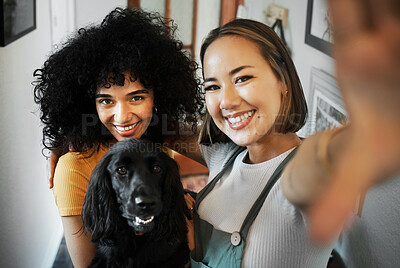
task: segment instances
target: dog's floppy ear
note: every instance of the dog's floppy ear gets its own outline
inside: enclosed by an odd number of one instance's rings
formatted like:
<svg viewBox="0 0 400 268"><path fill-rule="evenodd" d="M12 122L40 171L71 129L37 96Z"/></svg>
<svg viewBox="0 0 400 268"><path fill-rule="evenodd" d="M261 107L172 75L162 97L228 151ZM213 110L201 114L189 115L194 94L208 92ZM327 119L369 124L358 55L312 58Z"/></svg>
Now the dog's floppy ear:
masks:
<svg viewBox="0 0 400 268"><path fill-rule="evenodd" d="M91 231L92 235L92 242L98 242L101 238L106 243L109 237L110 239L115 231L116 231L119 221L117 204L114 191L111 184L111 179L107 167L113 154L107 153L97 165L93 171L89 182L83 205L82 212L83 226L86 231Z"/></svg>
<svg viewBox="0 0 400 268"><path fill-rule="evenodd" d="M167 223L162 231L166 236L170 235L186 233L187 231L186 223L184 215L190 217L189 209L187 207L184 197L184 193L182 184L180 179L179 168L177 164L174 160L169 157L165 155L164 158L168 166L168 170L165 179L163 187L163 201L164 205L169 212L165 215L167 219Z"/></svg>

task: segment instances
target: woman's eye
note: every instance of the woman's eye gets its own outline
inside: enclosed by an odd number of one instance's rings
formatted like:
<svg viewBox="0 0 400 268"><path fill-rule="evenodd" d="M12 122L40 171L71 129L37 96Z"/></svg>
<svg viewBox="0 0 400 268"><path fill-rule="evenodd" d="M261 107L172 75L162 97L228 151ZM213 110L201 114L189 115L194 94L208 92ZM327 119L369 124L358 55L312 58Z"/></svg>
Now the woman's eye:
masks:
<svg viewBox="0 0 400 268"><path fill-rule="evenodd" d="M206 86L205 89L205 91L214 91L218 89L219 89L219 87L215 85L209 85L211 86Z"/></svg>
<svg viewBox="0 0 400 268"><path fill-rule="evenodd" d="M235 80L235 83L241 83L246 81L254 77L250 76L242 76L238 78Z"/></svg>
<svg viewBox="0 0 400 268"><path fill-rule="evenodd" d="M160 173L161 171L161 167L158 165L153 165L153 173L156 174Z"/></svg>
<svg viewBox="0 0 400 268"><path fill-rule="evenodd" d="M124 167L120 167L117 169L117 173L120 175L126 175L127 173L127 169Z"/></svg>
<svg viewBox="0 0 400 268"><path fill-rule="evenodd" d="M113 103L112 100L108 99L103 99L99 100L99 103L102 104L109 105L107 104L112 104Z"/></svg>
<svg viewBox="0 0 400 268"><path fill-rule="evenodd" d="M136 96L132 97L132 99L133 102L139 101L144 99L144 97L140 96Z"/></svg>

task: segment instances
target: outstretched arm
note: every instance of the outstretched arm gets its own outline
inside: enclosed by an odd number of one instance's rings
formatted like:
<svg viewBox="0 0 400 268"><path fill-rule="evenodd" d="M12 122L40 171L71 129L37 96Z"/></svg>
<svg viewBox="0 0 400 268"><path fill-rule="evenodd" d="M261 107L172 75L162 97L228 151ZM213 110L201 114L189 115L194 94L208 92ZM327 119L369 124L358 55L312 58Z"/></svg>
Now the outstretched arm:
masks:
<svg viewBox="0 0 400 268"><path fill-rule="evenodd" d="M350 125L346 130L336 135L331 141L335 146L328 144L331 151L330 160L334 164L332 170L328 173L315 170L314 176L320 177L319 183L324 187L315 187L319 192L310 194L314 197L307 201L311 236L318 242L325 242L334 238L348 218L350 213L354 208L359 195L371 187L388 179L400 170L400 10L400 5L398 0L328 0L333 21L334 37L334 56L336 60L338 82L350 119ZM318 161L316 154L310 154L310 161L301 165L291 165L292 170L285 171L287 179L294 173L293 180L307 181L298 170L305 169L313 169ZM301 161L302 151L312 151L319 144L318 139L324 135L310 137L310 142L302 145L294 161ZM295 193L296 188L285 192L289 199L299 199L294 202L302 202ZM346 134L346 138L340 140Z"/></svg>

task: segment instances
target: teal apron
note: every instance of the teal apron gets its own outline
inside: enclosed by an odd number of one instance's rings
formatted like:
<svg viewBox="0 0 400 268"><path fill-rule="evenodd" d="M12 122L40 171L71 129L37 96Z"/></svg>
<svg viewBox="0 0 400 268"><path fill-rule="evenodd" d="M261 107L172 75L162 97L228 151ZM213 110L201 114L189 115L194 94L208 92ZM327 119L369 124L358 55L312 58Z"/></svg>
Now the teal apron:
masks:
<svg viewBox="0 0 400 268"><path fill-rule="evenodd" d="M253 222L257 216L267 196L275 183L279 178L283 168L293 155L296 149L291 152L282 162L275 171L267 183L260 195L255 202L246 217L239 232L229 233L219 230L214 229L212 225L200 218L197 212L200 204L207 194L211 191L227 169L233 163L236 158L245 148L241 146L231 157L222 169L211 182L204 187L197 195L195 205L194 216L195 248L191 253L191 268L207 267L224 268L241 268L242 257L248 232Z"/></svg>

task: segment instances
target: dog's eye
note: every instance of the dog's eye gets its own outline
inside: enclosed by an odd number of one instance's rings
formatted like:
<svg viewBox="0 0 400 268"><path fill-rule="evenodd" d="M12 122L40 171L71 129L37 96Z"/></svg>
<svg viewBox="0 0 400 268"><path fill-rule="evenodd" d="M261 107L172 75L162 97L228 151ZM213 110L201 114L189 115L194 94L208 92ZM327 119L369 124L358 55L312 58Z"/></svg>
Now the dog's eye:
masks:
<svg viewBox="0 0 400 268"><path fill-rule="evenodd" d="M117 173L120 175L125 175L127 173L127 169L124 167L120 167L117 169Z"/></svg>
<svg viewBox="0 0 400 268"><path fill-rule="evenodd" d="M153 165L153 173L155 173L156 174L161 172L161 167L158 165Z"/></svg>

